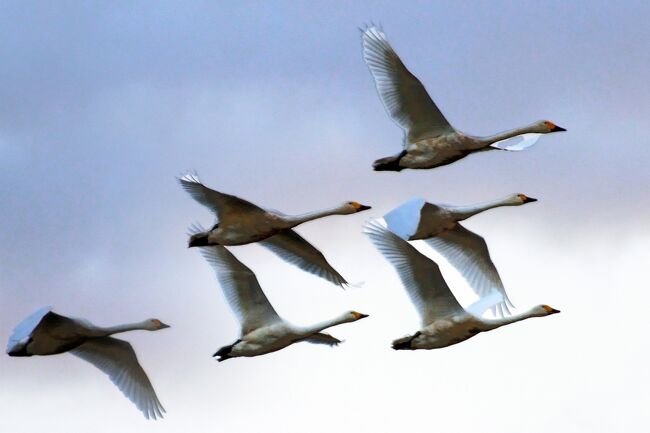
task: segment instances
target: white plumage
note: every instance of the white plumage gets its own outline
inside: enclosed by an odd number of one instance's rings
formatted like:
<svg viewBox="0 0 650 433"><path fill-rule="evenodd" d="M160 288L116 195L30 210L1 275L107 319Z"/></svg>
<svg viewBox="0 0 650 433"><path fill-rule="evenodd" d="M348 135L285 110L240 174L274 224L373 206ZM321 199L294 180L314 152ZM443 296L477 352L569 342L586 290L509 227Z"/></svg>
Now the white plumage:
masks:
<svg viewBox="0 0 650 433"><path fill-rule="evenodd" d="M371 208L356 202L347 202L333 208L296 216L289 216L276 211L263 209L243 199L216 191L204 186L195 174L187 174L179 179L181 186L197 201L207 207L216 215L218 222L208 231L196 231L190 236L189 247L198 247L212 245L222 245L231 246L257 242L268 248L284 260L307 272L311 273L337 285L344 285L348 282L331 266L322 253L292 229L301 223L331 215L344 215L356 213Z"/></svg>
<svg viewBox="0 0 650 433"><path fill-rule="evenodd" d="M496 149L515 151L522 150L533 145L541 134L566 130L548 121L538 121L528 126L487 137L476 137L465 134L455 129L447 120L431 98L422 84L405 66L380 29L373 25L364 30L362 35L363 57L375 81L377 91L389 115L404 131L403 151L397 155L380 159L374 162L374 170L400 171L405 168L424 169L449 164L474 152Z"/></svg>
<svg viewBox="0 0 650 433"><path fill-rule="evenodd" d="M320 331L339 324L355 321L368 316L354 311L349 312L331 320L308 327L299 327L288 323L279 316L263 292L254 273L223 246L201 247L201 253L214 269L227 301L239 320L242 329L240 338L232 344L221 348L213 355L220 361L235 357L248 357L257 356L276 351L297 342L304 341L317 344L337 345L341 341Z"/></svg>
<svg viewBox="0 0 650 433"><path fill-rule="evenodd" d="M153 331L169 327L157 319L149 319L142 322L106 327L98 327L83 319L70 318L54 313L49 306L40 309L22 321L15 329L8 342L7 353L11 356L53 355L67 352L90 363L108 375L110 379L122 392L148 419L162 418L165 411L157 396L149 379L139 363L132 347L128 342L111 337L109 335L132 330L146 330Z"/></svg>
<svg viewBox="0 0 650 433"><path fill-rule="evenodd" d="M393 341L393 348L397 350L431 349L444 347L464 341L481 332L487 331L528 318L545 316L560 312L546 305L539 305L524 313L504 318L491 320L481 318L478 314L483 313L480 309L489 306L476 303L472 312L465 310L458 302L447 285L436 263L419 252L405 240L396 235L376 221L370 221L364 226L364 231L382 254L394 267L405 289L421 318L421 329L413 335Z"/></svg>

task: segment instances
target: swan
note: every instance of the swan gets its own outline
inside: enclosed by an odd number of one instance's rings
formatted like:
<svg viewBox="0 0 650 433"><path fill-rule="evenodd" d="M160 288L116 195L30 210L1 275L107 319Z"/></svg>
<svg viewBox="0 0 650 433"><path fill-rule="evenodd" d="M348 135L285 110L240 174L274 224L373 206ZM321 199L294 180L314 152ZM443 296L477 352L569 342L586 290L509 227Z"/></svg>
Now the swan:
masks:
<svg viewBox="0 0 650 433"><path fill-rule="evenodd" d="M180 185L197 201L211 210L219 221L207 232L196 225L190 234L188 247L197 247L215 245L235 246L256 242L269 249L284 260L308 272L341 286L348 283L327 261L322 253L292 229L299 224L331 215L345 215L357 213L372 208L353 201L344 203L333 208L293 216L283 214L277 211L263 209L243 199L213 190L203 185L196 174L187 174L179 178Z"/></svg>
<svg viewBox="0 0 650 433"><path fill-rule="evenodd" d="M363 57L374 79L378 93L389 115L405 132L402 152L396 155L376 160L373 165L375 171L400 171L405 168L416 169L432 168L452 163L474 152L497 149L513 151L523 150L531 146L544 134L566 130L547 120L538 121L527 126L485 137L478 137L464 134L452 127L435 104L420 81L409 72L387 40L383 31L373 25L362 31Z"/></svg>
<svg viewBox="0 0 650 433"><path fill-rule="evenodd" d="M43 307L17 325L9 340L6 351L9 356L20 357L39 355L53 355L67 352L92 364L106 374L128 399L132 401L147 419L162 418L165 411L158 398L149 379L141 366L131 345L125 341L110 336L114 334L135 330L154 331L170 327L157 319L148 319L141 322L105 327L96 326L84 319L70 318L54 313L50 307Z"/></svg>
<svg viewBox="0 0 650 433"><path fill-rule="evenodd" d="M536 199L520 193L510 195L501 199L465 206L455 206L429 203L421 198L414 198L387 213L384 217L388 229L405 240L423 240L446 259L459 271L477 295L483 297L496 290L501 296L501 301L492 306L492 311L503 317L505 313L510 314L509 308L513 306L507 295L499 274L490 256L486 242L481 236L463 227L459 222L486 210L503 206L518 206L538 201Z"/></svg>
<svg viewBox="0 0 650 433"><path fill-rule="evenodd" d="M336 318L307 327L297 327L283 320L276 312L262 290L254 273L223 246L201 247L201 254L213 268L228 303L241 324L241 336L233 344L225 346L216 351L213 356L220 362L235 357L250 357L262 355L282 349L294 343L302 341L333 346L338 345L341 341L334 337L320 331L333 326L359 320L369 316L355 311L347 312Z"/></svg>
<svg viewBox="0 0 650 433"><path fill-rule="evenodd" d="M482 332L490 331L503 326L533 317L543 317L560 312L547 305L538 305L523 313L504 318L486 319L479 317L490 304L484 298L466 310L458 302L447 285L437 264L417 251L412 245L373 220L364 224L364 230L376 247L395 268L411 300L421 316L421 329L411 336L394 340L392 346L396 350L434 349L446 347L466 340Z"/></svg>

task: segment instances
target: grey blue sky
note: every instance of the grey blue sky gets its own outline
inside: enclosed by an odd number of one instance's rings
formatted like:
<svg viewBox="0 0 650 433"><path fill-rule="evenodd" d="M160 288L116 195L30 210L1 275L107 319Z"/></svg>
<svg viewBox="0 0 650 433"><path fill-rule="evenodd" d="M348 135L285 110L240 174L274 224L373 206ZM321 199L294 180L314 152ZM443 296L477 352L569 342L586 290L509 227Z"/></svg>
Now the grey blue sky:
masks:
<svg viewBox="0 0 650 433"><path fill-rule="evenodd" d="M648 289L650 186L650 50L650 7L647 2L564 1L302 2L31 2L3 1L0 23L0 336L6 340L15 324L42 305L104 325L156 317L173 326L165 332L124 334L133 344L169 415L162 421L148 423L99 370L69 355L24 359L0 356L0 431L13 433L128 432L268 432L397 431L504 432L643 431L648 421ZM390 340L418 330L418 319L390 266L361 234L361 224L412 197L459 204L497 198L515 191L540 199L537 204L488 212L466 223L486 238L513 302L521 309L545 302L563 311L560 315L513 325L447 349L404 353L390 350ZM309 223L299 228L349 281L365 281L364 287L343 291L288 265L255 244L232 249L253 270L279 313L298 324L319 321L352 308L371 315L370 319L330 330L346 343L333 349L303 344L264 357L216 363L209 355L237 338L238 328L207 265L196 251L186 249L186 227L194 221L211 223L211 216L179 187L174 177L194 168L206 184L291 214L354 200L374 205L370 212ZM569 131L542 138L535 147L520 153L488 152L434 170L373 173L371 161L400 151L401 131L387 118L362 57L358 26L379 22L404 63L419 77L451 123L465 133L488 134L548 118ZM469 290L443 261L443 271L462 301L470 302Z"/></svg>

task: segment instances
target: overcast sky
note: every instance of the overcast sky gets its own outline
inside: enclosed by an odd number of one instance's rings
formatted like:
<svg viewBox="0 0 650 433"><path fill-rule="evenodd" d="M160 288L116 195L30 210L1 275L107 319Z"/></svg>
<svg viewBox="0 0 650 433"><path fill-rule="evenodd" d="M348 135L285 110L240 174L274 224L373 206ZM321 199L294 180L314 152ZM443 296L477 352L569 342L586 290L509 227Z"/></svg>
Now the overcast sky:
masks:
<svg viewBox="0 0 650 433"><path fill-rule="evenodd" d="M9 433L164 432L330 432L334 431L565 432L645 431L648 421L649 390L648 295L650 184L650 25L650 6L644 1L588 1L360 2L3 2L0 20L0 337L6 342L15 324L42 306L51 305L59 313L106 325L157 317L173 326L165 331L126 333L168 413L164 421L148 422L99 370L71 355L25 358L0 357L0 431ZM522 208L502 208L475 217L465 225L485 237L511 298L520 311L543 302L563 311L558 315L523 322L442 350L406 352L390 350L391 340L417 331L420 321L392 269L361 233L362 223L417 195L433 202L464 204L498 198L518 191L540 200ZM189 169L197 170L205 184L287 213L299 213L354 200L373 205L371 212L310 222L298 228L350 282L364 281L364 287L343 291L284 262L256 244L231 249L252 270L280 314L299 325L324 320L353 308L372 317L330 330L346 342L335 348L302 344L262 357L217 363L209 355L238 338L239 329L208 266L197 251L186 249L186 227L197 220L207 226L213 218L178 186L175 177ZM455 127L471 134L489 134L547 118L569 131L544 137L533 148L519 153L493 152L474 155L446 167L426 171L372 172L372 160L400 152L401 132L386 115L362 58L358 26L381 22L390 42ZM472 301L468 288L442 260L443 272L463 303Z"/></svg>

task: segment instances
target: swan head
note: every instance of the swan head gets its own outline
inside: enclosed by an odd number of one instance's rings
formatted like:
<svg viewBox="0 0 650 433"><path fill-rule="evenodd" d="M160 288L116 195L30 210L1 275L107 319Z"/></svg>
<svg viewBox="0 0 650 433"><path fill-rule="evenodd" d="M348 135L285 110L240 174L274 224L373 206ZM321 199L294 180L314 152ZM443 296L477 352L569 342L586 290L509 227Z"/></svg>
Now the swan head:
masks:
<svg viewBox="0 0 650 433"><path fill-rule="evenodd" d="M151 319L147 319L144 323L144 329L151 331L154 331L162 329L169 328L170 326L164 323L158 319L153 318Z"/></svg>
<svg viewBox="0 0 650 433"><path fill-rule="evenodd" d="M371 209L371 206L364 205L359 203L359 202L354 201L350 201L343 204L342 208L346 214L351 214L359 212L366 210Z"/></svg>
<svg viewBox="0 0 650 433"><path fill-rule="evenodd" d="M535 306L536 313L537 313L541 316L545 316L560 313L560 310L558 310L549 306L550 305L540 305L536 307Z"/></svg>
<svg viewBox="0 0 650 433"><path fill-rule="evenodd" d="M364 318L369 317L369 315L360 313L355 311L351 311L345 314L348 316L353 320L351 321L356 321Z"/></svg>
<svg viewBox="0 0 650 433"><path fill-rule="evenodd" d="M538 201L537 199L530 197L529 197L522 193L518 193L512 198L516 200L516 201L518 205L521 205Z"/></svg>
<svg viewBox="0 0 650 433"><path fill-rule="evenodd" d="M532 125L532 132L545 134L546 133L559 132L566 131L566 129L561 127L557 125L553 122L548 120L542 120L537 122Z"/></svg>

